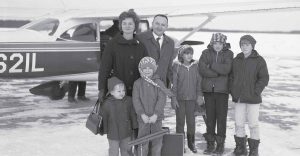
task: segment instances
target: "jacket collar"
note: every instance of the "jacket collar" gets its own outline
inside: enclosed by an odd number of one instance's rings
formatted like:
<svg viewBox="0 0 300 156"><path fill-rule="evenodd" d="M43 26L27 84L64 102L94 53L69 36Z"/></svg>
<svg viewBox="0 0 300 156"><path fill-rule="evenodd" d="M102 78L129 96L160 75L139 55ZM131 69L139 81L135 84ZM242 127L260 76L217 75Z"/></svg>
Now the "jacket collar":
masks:
<svg viewBox="0 0 300 156"><path fill-rule="evenodd" d="M247 57L249 58L255 58L260 56L256 50L252 50L251 54ZM236 56L238 59L244 59L244 53L242 52L240 53Z"/></svg>
<svg viewBox="0 0 300 156"><path fill-rule="evenodd" d="M151 29L152 30L147 30L149 31L145 32L145 35L148 40L152 40L153 43L156 43L156 41L153 35L153 30ZM170 38L168 38L164 33L163 36L163 45L166 41L166 43L169 42L170 42Z"/></svg>
<svg viewBox="0 0 300 156"><path fill-rule="evenodd" d="M175 63L173 64L177 64L183 66L187 68L189 68L196 64L197 66L198 61L196 60L192 60L192 63L189 65L188 66L184 64L177 60L173 62Z"/></svg>
<svg viewBox="0 0 300 156"><path fill-rule="evenodd" d="M137 40L135 35L134 35L132 40L127 40L123 37L121 33L120 33L115 36L117 37L115 37L117 42L121 44L134 44L135 45L139 44L139 41Z"/></svg>

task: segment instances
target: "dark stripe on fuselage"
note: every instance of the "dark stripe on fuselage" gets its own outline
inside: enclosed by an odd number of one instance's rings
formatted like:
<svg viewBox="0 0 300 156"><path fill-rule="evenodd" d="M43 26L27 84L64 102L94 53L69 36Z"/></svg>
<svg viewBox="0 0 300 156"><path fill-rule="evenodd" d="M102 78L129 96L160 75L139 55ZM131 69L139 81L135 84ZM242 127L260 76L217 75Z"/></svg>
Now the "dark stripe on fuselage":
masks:
<svg viewBox="0 0 300 156"><path fill-rule="evenodd" d="M100 48L98 42L55 42L47 43L0 43L0 78L35 78L44 77L65 75L72 74L77 74L98 71Z"/></svg>

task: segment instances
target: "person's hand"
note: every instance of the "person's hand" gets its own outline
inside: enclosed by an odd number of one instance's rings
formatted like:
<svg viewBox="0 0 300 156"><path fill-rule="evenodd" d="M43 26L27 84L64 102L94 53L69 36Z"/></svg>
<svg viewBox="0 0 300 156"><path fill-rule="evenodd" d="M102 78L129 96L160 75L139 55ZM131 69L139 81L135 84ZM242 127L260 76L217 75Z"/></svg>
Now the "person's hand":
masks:
<svg viewBox="0 0 300 156"><path fill-rule="evenodd" d="M175 109L179 108L179 105L177 100L176 97L172 97L171 100L171 105L172 109L177 110Z"/></svg>
<svg viewBox="0 0 300 156"><path fill-rule="evenodd" d="M197 101L196 101L198 105L203 105L204 103L203 97L202 96L198 96L197 99Z"/></svg>
<svg viewBox="0 0 300 156"><path fill-rule="evenodd" d="M141 117L144 123L149 123L149 119L150 120L148 116L144 114L142 114Z"/></svg>
<svg viewBox="0 0 300 156"><path fill-rule="evenodd" d="M98 94L98 98L100 102L103 102L104 98L104 90L99 90Z"/></svg>
<svg viewBox="0 0 300 156"><path fill-rule="evenodd" d="M149 123L155 123L157 120L157 115L156 114L152 115L149 119Z"/></svg>

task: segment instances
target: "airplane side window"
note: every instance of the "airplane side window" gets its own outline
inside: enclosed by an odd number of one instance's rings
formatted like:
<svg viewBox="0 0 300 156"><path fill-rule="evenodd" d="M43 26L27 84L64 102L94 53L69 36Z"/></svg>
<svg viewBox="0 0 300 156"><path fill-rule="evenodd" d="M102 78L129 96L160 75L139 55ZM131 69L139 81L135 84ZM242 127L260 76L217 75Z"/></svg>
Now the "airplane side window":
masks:
<svg viewBox="0 0 300 156"><path fill-rule="evenodd" d="M96 27L94 23L88 23L90 24L85 24L81 25L74 29L73 35L71 36L71 40L82 41L95 42L96 40L97 35L96 32Z"/></svg>
<svg viewBox="0 0 300 156"><path fill-rule="evenodd" d="M43 33L46 33L48 35L53 35L58 27L59 23L60 22L56 19L46 19L29 27L28 28L28 29L36 31Z"/></svg>

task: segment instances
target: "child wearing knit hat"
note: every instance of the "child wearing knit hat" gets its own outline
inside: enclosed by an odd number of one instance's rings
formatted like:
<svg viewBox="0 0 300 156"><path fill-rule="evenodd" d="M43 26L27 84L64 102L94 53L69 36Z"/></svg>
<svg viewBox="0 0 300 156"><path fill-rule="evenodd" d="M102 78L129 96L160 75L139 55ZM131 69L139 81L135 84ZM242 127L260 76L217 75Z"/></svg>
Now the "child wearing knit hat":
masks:
<svg viewBox="0 0 300 156"><path fill-rule="evenodd" d="M113 78L108 79L108 87L107 85L108 91L107 98L105 99L101 110L104 130L104 134L107 134L109 145L109 155L119 155L119 150L122 156L127 156L132 155L132 151L127 142L131 141L131 137L133 133L133 130L137 128L136 114L135 113L132 102L132 97L126 96L125 85L121 80L116 77L111 77Z"/></svg>
<svg viewBox="0 0 300 156"><path fill-rule="evenodd" d="M255 49L256 40L250 35L245 35L240 38L239 44L242 52L240 53L234 58L232 66L232 71L230 75L230 84L232 100L235 105L235 133L234 138L236 143L236 147L234 151L234 155L245 155L248 153L246 143L248 139L249 150L250 148L249 155L254 156L258 156L258 149L260 141L259 128L259 109L262 102L262 98L261 94L265 87L268 85L269 77L266 61L264 59ZM247 139L245 128L246 121L248 121L248 125L250 133L250 138Z"/></svg>
<svg viewBox="0 0 300 156"><path fill-rule="evenodd" d="M226 135L226 129L228 106L229 89L228 84L229 81L228 77L231 70L233 57L233 53L226 42L227 38L224 34L220 33L214 33L208 46L203 52L199 60L199 71L202 77L202 89L204 96L206 112L207 119L206 122L207 127L206 132L203 136L207 142L207 147L203 154L209 154L213 153L218 154L222 154L224 151L224 147ZM215 143L218 145L215 148Z"/></svg>
<svg viewBox="0 0 300 156"><path fill-rule="evenodd" d="M134 83L132 98L133 98L133 103L137 116L138 125L139 129L138 134L138 139L145 136L162 130L162 121L164 117L164 109L166 102L166 98L167 90L163 83L160 79L158 75L154 74L157 68L156 62L153 58L149 57L145 57L140 60L138 68L141 76L142 77L137 80ZM161 155L162 137L150 141L153 143L150 150L148 146L149 142L144 143L143 145L138 147L138 155L148 155L148 151L151 150L152 155L159 156Z"/></svg>
<svg viewBox="0 0 300 156"><path fill-rule="evenodd" d="M176 133L180 133L184 134L184 130L185 122L187 123L187 140L189 149L194 153L198 153L195 144L195 119L194 112L196 112L196 108L201 105L203 105L203 97L201 87L201 81L202 79L199 73L198 66L198 61L193 60L193 53L194 51L192 47L188 45L184 45L179 48L178 53L178 61L173 62L173 83L172 90L176 97L171 99L171 103L178 101L178 106L172 103L172 107L176 110Z"/></svg>

